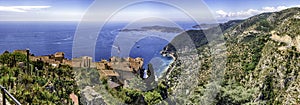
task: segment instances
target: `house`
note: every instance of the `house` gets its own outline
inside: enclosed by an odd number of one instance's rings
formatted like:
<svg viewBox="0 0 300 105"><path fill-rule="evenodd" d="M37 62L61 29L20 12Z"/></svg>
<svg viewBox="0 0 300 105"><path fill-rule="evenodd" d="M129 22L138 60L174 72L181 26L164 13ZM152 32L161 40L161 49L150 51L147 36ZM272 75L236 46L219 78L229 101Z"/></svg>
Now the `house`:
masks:
<svg viewBox="0 0 300 105"><path fill-rule="evenodd" d="M28 49L24 50L14 50L13 53L20 53L26 55L27 55L27 51Z"/></svg>
<svg viewBox="0 0 300 105"><path fill-rule="evenodd" d="M82 58L81 67L90 68L91 68L92 62L92 57L86 56L82 56L84 57L80 57Z"/></svg>
<svg viewBox="0 0 300 105"><path fill-rule="evenodd" d="M100 62L96 62L96 66L97 70L112 70L111 65L111 63L105 60L101 60Z"/></svg>
<svg viewBox="0 0 300 105"><path fill-rule="evenodd" d="M62 63L66 65L68 65L72 67L72 60L65 59L64 58Z"/></svg>
<svg viewBox="0 0 300 105"><path fill-rule="evenodd" d="M63 60L64 58L65 60L64 54L65 56L64 52L56 52L53 56L56 61L60 61L62 64Z"/></svg>
<svg viewBox="0 0 300 105"><path fill-rule="evenodd" d="M138 73L139 73L139 70L142 69L143 63L143 59L141 58L131 58L129 57L127 58L111 57L109 61L105 60L101 60L101 61L96 63L96 67L98 71L99 70L100 75L102 78L105 77L111 79L113 83L114 82L120 84L124 84L126 80L129 80L133 78L136 78Z"/></svg>
<svg viewBox="0 0 300 105"><path fill-rule="evenodd" d="M132 59L134 58L128 58L128 59L130 66L130 67L132 70L133 71L138 72L141 68L142 70L143 63L143 59L138 57L139 58Z"/></svg>
<svg viewBox="0 0 300 105"><path fill-rule="evenodd" d="M50 55L46 55L44 56L31 56L28 58L32 61L39 61L37 60L45 62L49 62L51 58Z"/></svg>
<svg viewBox="0 0 300 105"><path fill-rule="evenodd" d="M101 72L100 76L109 77L116 77L120 76L118 73L113 70L100 70L100 74Z"/></svg>
<svg viewBox="0 0 300 105"><path fill-rule="evenodd" d="M49 64L54 67L59 67L60 64L64 64L72 66L71 63L72 61L67 60L64 55L66 55L62 52L57 52L54 54L49 55L37 56L29 56L29 59L32 61L42 61Z"/></svg>
<svg viewBox="0 0 300 105"><path fill-rule="evenodd" d="M109 88L115 88L121 86L121 84L118 78L119 78L120 75L116 72L113 70L100 70L100 78L104 79L105 77L107 80L107 81Z"/></svg>
<svg viewBox="0 0 300 105"><path fill-rule="evenodd" d="M90 68L95 68L96 66L94 62L92 62L92 57L86 56L82 56L84 57L77 58L73 58L72 61L72 65L70 66L75 67ZM70 63L69 61L68 63Z"/></svg>

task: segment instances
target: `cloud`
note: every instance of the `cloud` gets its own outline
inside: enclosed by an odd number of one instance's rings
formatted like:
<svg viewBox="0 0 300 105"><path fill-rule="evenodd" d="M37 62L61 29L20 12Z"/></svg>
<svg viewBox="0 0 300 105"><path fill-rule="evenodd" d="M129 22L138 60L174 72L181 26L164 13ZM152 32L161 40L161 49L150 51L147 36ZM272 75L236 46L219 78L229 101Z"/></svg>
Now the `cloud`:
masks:
<svg viewBox="0 0 300 105"><path fill-rule="evenodd" d="M285 6L269 7L264 7L260 9L250 9L242 11L234 12L227 12L223 10L219 10L215 12L217 14L217 18L220 19L225 20L242 19L243 19L259 14L267 12L274 12L279 11L292 7L300 7L300 5L296 5L294 6L288 6L290 7Z"/></svg>
<svg viewBox="0 0 300 105"><path fill-rule="evenodd" d="M0 6L0 11L11 12L27 12L33 10L37 10L42 9L49 8L52 6Z"/></svg>

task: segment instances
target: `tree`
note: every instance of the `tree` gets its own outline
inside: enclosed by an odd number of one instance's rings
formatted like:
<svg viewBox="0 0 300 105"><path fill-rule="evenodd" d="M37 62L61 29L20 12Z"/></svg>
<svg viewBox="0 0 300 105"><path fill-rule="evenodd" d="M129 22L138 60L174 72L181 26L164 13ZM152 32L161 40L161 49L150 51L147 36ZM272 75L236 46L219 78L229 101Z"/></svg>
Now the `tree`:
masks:
<svg viewBox="0 0 300 105"><path fill-rule="evenodd" d="M253 99L255 96L255 92L259 89L254 87L252 88L247 88L240 85L236 83L229 83L231 84L224 86L226 87L221 87L221 91L218 95L217 97L218 101L217 104L231 104L235 105L240 104L244 104L252 101L250 100Z"/></svg>
<svg viewBox="0 0 300 105"><path fill-rule="evenodd" d="M3 64L8 64L8 66L11 62L10 57L10 53L5 53L1 55L0 56L0 63Z"/></svg>
<svg viewBox="0 0 300 105"><path fill-rule="evenodd" d="M23 104L36 104L36 105L40 104L44 105L45 104L49 105L58 104L68 104L69 94L74 93L79 95L78 87L76 84L74 74L72 69L68 66L61 66L58 68L51 68L48 63L40 62L30 62L31 69L37 67L41 73L33 73L27 74L26 72L28 68L20 68L15 65L19 62L27 62L26 55L19 53L10 53L8 52L0 55L0 63L2 64L0 67L0 84L7 88L16 98L18 100ZM53 89L55 89L56 92L53 92ZM52 83L54 83L54 88Z"/></svg>
<svg viewBox="0 0 300 105"><path fill-rule="evenodd" d="M0 63L5 64L6 64L10 67L12 67L16 66L16 63L19 62L25 62L26 60L26 55L20 53L14 52L16 53L5 53L1 55L0 56Z"/></svg>
<svg viewBox="0 0 300 105"><path fill-rule="evenodd" d="M152 91L144 93L144 97L146 102L148 103L146 104L152 105L157 104L162 101L162 98L159 92L155 91L151 92Z"/></svg>
<svg viewBox="0 0 300 105"><path fill-rule="evenodd" d="M15 57L16 62L25 62L26 60L26 55L21 53L16 52L12 53L11 57L12 56L16 56Z"/></svg>

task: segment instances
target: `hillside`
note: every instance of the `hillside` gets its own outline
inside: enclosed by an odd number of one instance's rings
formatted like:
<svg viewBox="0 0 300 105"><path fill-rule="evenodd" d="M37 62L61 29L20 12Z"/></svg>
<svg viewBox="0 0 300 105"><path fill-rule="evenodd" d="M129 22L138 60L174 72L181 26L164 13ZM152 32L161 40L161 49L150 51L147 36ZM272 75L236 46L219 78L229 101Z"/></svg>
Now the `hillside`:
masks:
<svg viewBox="0 0 300 105"><path fill-rule="evenodd" d="M177 50L175 49L182 49L186 46L184 45L190 45L190 42L186 42L185 40L191 40L194 46L194 47L198 48L204 45L208 44L208 41L206 37L206 34L213 35L212 37L216 38L220 36L218 35L220 34L214 35L216 33L227 30L229 28L238 24L242 22L244 20L233 20L225 23L221 23L217 25L215 24L213 24L209 27L213 27L212 28L201 30L189 30L178 35L164 48L165 51L172 52ZM201 28L203 26L201 25L197 25L192 27L197 27ZM173 47L176 46L177 48ZM181 43L176 43L179 42Z"/></svg>
<svg viewBox="0 0 300 105"><path fill-rule="evenodd" d="M188 53L179 57L175 63L175 67L169 74L167 80L172 89L171 96L177 97L172 100L182 104L189 104L193 103L206 104L239 105L240 104L300 104L300 77L298 76L300 72L300 29L300 8L291 8L278 12L260 14L249 18L235 25L232 25L226 28L221 28L224 34L224 38L216 35L215 39L222 38L226 40L224 43L215 43L216 40L212 41L213 44L205 42L203 31L197 31L195 30L187 32L194 42L198 52L198 59ZM217 65L213 66L213 59L223 55L227 55L225 61L220 61L220 63L226 63L225 71L215 71ZM212 51L210 46L215 45L219 46L224 44L226 46L226 50L216 55L212 55ZM174 49L168 45L165 50L170 51L174 51ZM176 38L170 43L175 43L181 39ZM182 53L182 50L176 49L178 54ZM177 47L181 49L185 47ZM186 73L192 71L194 73ZM216 79L220 79L216 83ZM189 96L189 98L184 97Z"/></svg>

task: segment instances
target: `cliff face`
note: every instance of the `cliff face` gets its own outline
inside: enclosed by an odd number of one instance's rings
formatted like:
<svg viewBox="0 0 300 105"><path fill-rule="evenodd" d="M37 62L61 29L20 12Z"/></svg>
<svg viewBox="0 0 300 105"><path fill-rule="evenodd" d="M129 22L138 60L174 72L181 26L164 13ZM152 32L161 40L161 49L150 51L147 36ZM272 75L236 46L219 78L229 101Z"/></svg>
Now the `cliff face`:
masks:
<svg viewBox="0 0 300 105"><path fill-rule="evenodd" d="M177 96L177 103L186 103L206 104L206 100L210 99L209 103L214 104L300 104L300 77L298 76L300 73L300 29L300 8L291 8L278 12L270 13L266 13L254 16L234 25L231 25L226 28L221 28L224 34L225 43L214 44L214 46L224 44L227 50L223 53L219 53L219 55L226 55L226 59L224 59L226 63L226 67L224 72L219 71L215 71L215 67L212 63L212 59L217 57L218 55L213 55L210 45L204 42L203 31L189 31L187 32L195 42L198 53L197 57L188 57L188 53L180 57L175 66L168 79L166 79L171 87L172 87L173 95ZM218 76L223 79L215 84L214 77L216 72L221 72L222 76ZM189 71L196 72L192 75L182 76ZM179 84L184 84L189 88L184 88ZM186 77L186 79L177 79L180 77ZM209 92L215 92L215 94L206 94ZM184 95L188 95L190 98L184 98ZM182 53L182 51L177 51L177 53ZM191 82L186 82L190 79ZM174 41L179 40L175 38Z"/></svg>

